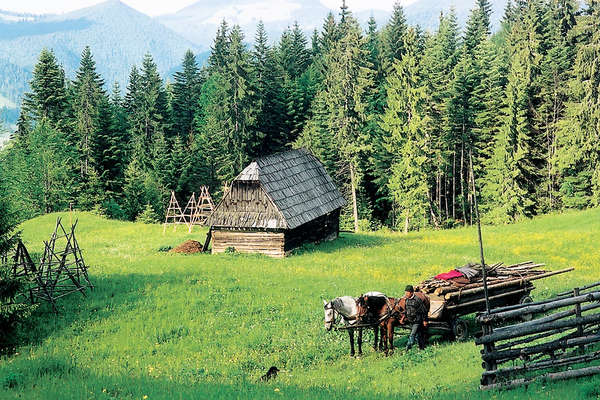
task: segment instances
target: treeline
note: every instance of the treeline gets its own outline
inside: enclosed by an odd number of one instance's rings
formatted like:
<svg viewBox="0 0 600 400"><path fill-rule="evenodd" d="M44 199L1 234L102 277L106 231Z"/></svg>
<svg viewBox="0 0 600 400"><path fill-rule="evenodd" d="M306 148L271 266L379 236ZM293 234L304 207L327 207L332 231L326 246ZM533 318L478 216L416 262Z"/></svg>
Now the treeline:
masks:
<svg viewBox="0 0 600 400"><path fill-rule="evenodd" d="M319 157L348 198L348 209L344 211L344 224L363 229L384 225L405 230L474 223L473 179L478 187L481 212L488 222L504 223L555 210L596 206L600 201L600 3L590 0L580 9L576 0L520 0L508 3L499 31L491 35L489 0L477 0L463 33L452 10L441 16L438 30L430 33L407 25L402 7L397 4L388 23L380 29L372 18L364 32L344 3L338 16L329 13L320 31L307 38L296 23L271 47L262 23L249 47L240 28L223 22L217 32L207 65L201 69L190 51L185 56L182 69L165 86L150 55L146 55L140 67L133 66L124 96L116 84L108 94L88 47L84 50L75 79L70 82L51 51L41 52L11 145L1 153L3 169L0 184L21 218L67 208L71 202L79 209L100 209L110 217L134 219L141 214L162 213L171 189L182 199L207 184L218 199L224 184L231 181L252 158L295 147L306 147Z"/></svg>

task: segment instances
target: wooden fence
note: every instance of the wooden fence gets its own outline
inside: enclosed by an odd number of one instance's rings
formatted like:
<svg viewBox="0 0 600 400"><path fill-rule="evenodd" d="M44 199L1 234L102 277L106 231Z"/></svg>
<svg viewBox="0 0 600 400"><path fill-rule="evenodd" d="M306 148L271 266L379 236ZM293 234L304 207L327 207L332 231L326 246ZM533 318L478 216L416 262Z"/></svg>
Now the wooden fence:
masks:
<svg viewBox="0 0 600 400"><path fill-rule="evenodd" d="M592 362L600 359L600 311L600 292L598 283L561 293L556 297L548 300L493 309L490 314L482 313L476 317L483 329L483 335L475 343L482 346L483 371L480 389L510 388L529 384L536 381L546 381L567 379L600 374L600 364ZM518 319L525 321L509 325L504 325L509 321Z"/></svg>

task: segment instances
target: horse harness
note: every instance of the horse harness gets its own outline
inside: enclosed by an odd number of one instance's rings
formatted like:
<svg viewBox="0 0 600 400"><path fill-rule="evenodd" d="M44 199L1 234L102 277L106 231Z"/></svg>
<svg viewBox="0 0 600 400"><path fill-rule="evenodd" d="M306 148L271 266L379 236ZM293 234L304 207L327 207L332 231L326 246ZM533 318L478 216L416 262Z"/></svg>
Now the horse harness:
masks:
<svg viewBox="0 0 600 400"><path fill-rule="evenodd" d="M379 323L384 321L390 318L397 318L402 314L398 309L397 311L397 307L402 299L403 298L395 298L393 302L391 302L389 298L386 297L386 312L378 321Z"/></svg>

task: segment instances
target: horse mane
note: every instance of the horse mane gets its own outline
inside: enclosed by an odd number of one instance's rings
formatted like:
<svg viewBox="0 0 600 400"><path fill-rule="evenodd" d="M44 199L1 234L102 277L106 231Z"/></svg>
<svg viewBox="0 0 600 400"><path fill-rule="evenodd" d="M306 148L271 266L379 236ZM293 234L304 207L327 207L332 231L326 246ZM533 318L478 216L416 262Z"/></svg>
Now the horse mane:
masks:
<svg viewBox="0 0 600 400"><path fill-rule="evenodd" d="M340 308L343 304L340 298L338 297L331 301L333 308Z"/></svg>

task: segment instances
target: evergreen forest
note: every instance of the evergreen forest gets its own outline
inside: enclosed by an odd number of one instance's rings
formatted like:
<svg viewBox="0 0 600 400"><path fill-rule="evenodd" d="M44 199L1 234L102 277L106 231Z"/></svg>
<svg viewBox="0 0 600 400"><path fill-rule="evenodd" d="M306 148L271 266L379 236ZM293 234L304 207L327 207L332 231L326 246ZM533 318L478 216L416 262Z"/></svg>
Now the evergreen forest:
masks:
<svg viewBox="0 0 600 400"><path fill-rule="evenodd" d="M126 86L108 87L96 69L92 48L84 48L75 78L69 80L51 48L41 52L11 140L0 152L0 191L19 222L41 214L70 209L90 210L115 219L161 219L172 190L183 203L204 184L218 201L226 186L252 159L291 148L307 148L321 160L348 200L342 218L345 229L368 230L385 226L402 231L467 225L475 223L475 194L484 223L502 224L565 209L581 209L600 205L600 2L593 0L514 0L506 6L499 30L491 32L489 0L476 0L466 26L462 30L452 9L440 15L438 29L432 32L408 25L402 7L396 3L391 19L381 27L372 18L363 30L344 2L338 14L326 15L321 28L308 37L297 23L290 26L279 39L268 38L261 22L253 34L223 21L215 37L207 64L202 66L190 50L183 57L182 67L169 81L160 76L151 53L132 68Z"/></svg>

